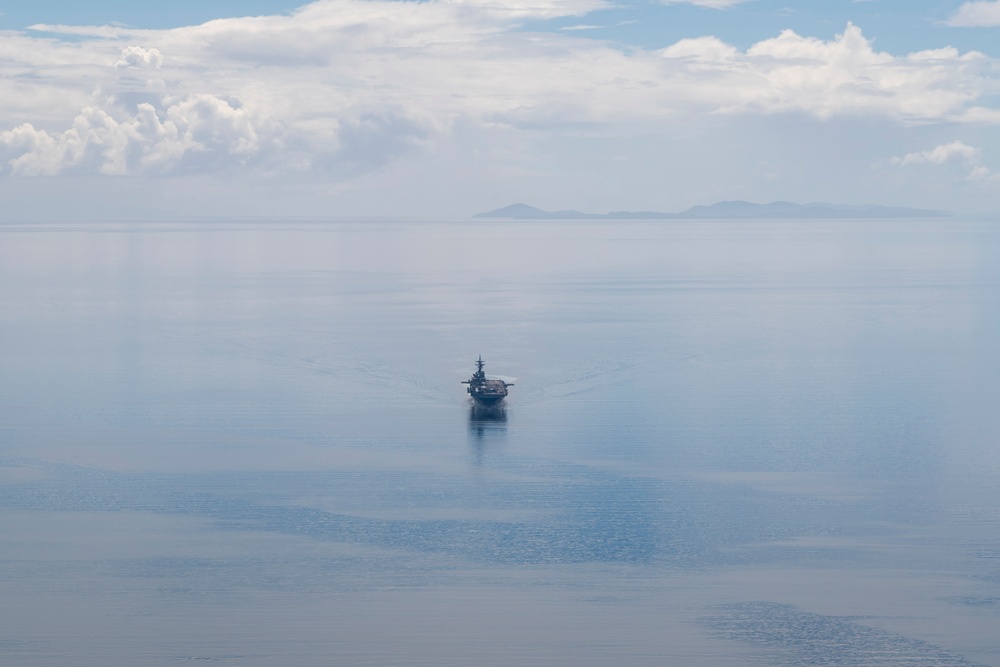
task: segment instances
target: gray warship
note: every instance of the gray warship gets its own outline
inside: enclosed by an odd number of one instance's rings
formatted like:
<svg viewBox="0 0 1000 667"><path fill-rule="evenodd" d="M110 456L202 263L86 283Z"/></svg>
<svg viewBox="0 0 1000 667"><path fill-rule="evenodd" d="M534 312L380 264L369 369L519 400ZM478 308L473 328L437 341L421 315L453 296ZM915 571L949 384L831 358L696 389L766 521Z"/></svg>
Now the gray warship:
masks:
<svg viewBox="0 0 1000 667"><path fill-rule="evenodd" d="M481 354L476 362L477 369L470 379L462 382L469 385L467 391L474 401L477 407L488 408L494 408L499 406L508 394L507 388L515 385L498 379L487 379L483 369L484 363Z"/></svg>

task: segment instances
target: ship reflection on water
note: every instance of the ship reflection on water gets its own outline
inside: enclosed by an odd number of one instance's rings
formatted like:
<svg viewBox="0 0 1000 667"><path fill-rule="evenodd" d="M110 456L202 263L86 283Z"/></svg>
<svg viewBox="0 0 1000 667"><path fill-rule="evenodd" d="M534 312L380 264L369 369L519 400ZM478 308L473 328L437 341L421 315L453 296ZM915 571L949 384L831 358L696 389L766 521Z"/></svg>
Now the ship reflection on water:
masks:
<svg viewBox="0 0 1000 667"><path fill-rule="evenodd" d="M470 429L474 427L489 430L499 430L506 432L507 413L505 406L486 408L475 405L469 406L469 419Z"/></svg>
<svg viewBox="0 0 1000 667"><path fill-rule="evenodd" d="M488 447L505 439L507 434L507 414L505 406L486 408L472 404L469 408L469 415L468 419L470 440L473 447L477 463L482 463Z"/></svg>

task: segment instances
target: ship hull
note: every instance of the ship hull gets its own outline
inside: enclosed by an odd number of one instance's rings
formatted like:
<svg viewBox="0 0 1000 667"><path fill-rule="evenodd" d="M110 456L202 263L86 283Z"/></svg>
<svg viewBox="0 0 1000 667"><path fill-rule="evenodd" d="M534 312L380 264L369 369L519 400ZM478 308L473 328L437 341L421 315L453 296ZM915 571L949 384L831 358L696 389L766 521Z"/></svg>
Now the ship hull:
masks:
<svg viewBox="0 0 1000 667"><path fill-rule="evenodd" d="M503 402L505 397L504 395L491 396L484 396L481 395L477 396L473 396L473 401L477 407L487 408L491 408L499 406Z"/></svg>

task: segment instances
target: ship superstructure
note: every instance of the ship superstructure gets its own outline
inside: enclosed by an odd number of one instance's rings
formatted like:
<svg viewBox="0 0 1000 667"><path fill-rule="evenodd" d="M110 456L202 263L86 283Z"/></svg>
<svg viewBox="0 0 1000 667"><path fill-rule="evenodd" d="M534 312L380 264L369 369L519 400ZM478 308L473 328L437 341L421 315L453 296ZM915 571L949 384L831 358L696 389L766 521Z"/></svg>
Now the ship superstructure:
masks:
<svg viewBox="0 0 1000 667"><path fill-rule="evenodd" d="M500 379L488 379L483 371L484 363L481 354L476 362L477 369L470 379L462 382L469 385L467 391L478 407L490 408L499 406L508 394L508 387L515 386Z"/></svg>

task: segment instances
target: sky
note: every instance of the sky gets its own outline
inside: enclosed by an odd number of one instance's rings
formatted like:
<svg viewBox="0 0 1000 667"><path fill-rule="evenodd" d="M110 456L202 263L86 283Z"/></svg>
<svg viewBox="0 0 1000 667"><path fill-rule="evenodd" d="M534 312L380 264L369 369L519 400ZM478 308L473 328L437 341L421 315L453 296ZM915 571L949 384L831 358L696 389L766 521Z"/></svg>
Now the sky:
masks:
<svg viewBox="0 0 1000 667"><path fill-rule="evenodd" d="M1000 0L422 0L319 0L309 3L262 0L155 3L38 0L0 5L0 219L331 218L462 218L520 201L546 209L677 211L722 200L871 203L975 213L1000 211Z"/></svg>

